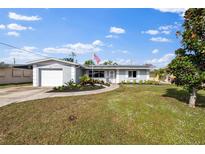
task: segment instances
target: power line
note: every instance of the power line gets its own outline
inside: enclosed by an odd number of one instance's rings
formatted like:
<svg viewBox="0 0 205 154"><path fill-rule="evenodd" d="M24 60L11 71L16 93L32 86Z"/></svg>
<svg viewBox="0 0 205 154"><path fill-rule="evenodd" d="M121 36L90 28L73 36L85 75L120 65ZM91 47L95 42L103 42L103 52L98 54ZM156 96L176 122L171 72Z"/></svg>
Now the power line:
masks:
<svg viewBox="0 0 205 154"><path fill-rule="evenodd" d="M47 56L46 56L39 53L35 53L31 51L25 49L19 48L17 47L6 43L0 42L1 45L3 45L16 49L23 51L24 51L34 54L39 55L46 58L52 58Z"/></svg>

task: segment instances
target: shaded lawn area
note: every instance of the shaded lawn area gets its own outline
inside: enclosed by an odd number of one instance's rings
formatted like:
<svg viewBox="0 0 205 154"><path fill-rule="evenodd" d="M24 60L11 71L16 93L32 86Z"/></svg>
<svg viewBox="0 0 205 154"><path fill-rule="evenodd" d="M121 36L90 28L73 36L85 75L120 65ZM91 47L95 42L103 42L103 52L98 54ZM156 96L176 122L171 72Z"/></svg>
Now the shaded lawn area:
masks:
<svg viewBox="0 0 205 154"><path fill-rule="evenodd" d="M12 87L26 86L32 85L32 83L28 82L30 83L18 83L4 84L0 84L0 89Z"/></svg>
<svg viewBox="0 0 205 154"><path fill-rule="evenodd" d="M205 108L199 107L194 109L190 108L183 102L186 94L182 89L174 86L165 85L161 86L155 86L141 85L139 86L125 85L114 91L95 95L57 98L51 98L8 105L0 108L0 144L205 144ZM200 91L199 96L198 103L205 103L205 91Z"/></svg>

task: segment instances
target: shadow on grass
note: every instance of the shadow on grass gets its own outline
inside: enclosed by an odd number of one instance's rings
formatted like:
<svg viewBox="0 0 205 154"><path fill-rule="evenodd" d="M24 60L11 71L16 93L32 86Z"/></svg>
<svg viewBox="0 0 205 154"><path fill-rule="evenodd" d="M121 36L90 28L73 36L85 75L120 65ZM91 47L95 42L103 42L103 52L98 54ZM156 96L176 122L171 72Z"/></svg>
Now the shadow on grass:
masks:
<svg viewBox="0 0 205 154"><path fill-rule="evenodd" d="M163 95L163 97L171 97L176 99L184 103L188 104L190 95L187 91L183 90L179 90L175 88L170 88L166 90L166 94ZM205 96L202 95L197 93L197 95L196 106L200 107L204 107L205 109Z"/></svg>

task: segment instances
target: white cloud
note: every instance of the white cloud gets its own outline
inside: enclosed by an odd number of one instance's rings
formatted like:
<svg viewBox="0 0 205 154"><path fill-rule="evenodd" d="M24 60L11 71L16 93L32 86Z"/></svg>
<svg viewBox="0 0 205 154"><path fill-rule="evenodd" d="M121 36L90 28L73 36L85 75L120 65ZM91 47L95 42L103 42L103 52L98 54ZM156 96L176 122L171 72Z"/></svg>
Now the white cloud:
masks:
<svg viewBox="0 0 205 154"><path fill-rule="evenodd" d="M118 64L123 65L135 65L136 63L137 62L130 59L127 59L119 58L115 60Z"/></svg>
<svg viewBox="0 0 205 154"><path fill-rule="evenodd" d="M166 54L162 57L158 59L156 58L149 60L146 61L146 63L152 64L156 65L163 66L167 65L174 57L175 55L171 53L167 53L169 54Z"/></svg>
<svg viewBox="0 0 205 154"><path fill-rule="evenodd" d="M32 30L32 27L27 27L14 23L10 24L8 24L7 27L8 29L13 30L19 30L17 31L26 30Z"/></svg>
<svg viewBox="0 0 205 154"><path fill-rule="evenodd" d="M156 35L160 33L158 30L154 30L150 29L151 30L143 31L141 32L143 33L152 35Z"/></svg>
<svg viewBox="0 0 205 154"><path fill-rule="evenodd" d="M18 37L20 34L18 32L12 31L10 32L8 32L7 35L10 36Z"/></svg>
<svg viewBox="0 0 205 154"><path fill-rule="evenodd" d="M163 25L165 26L161 26L157 29L162 30L169 30L174 28L174 26L172 25Z"/></svg>
<svg viewBox="0 0 205 154"><path fill-rule="evenodd" d="M178 23L176 22L172 25L164 25L160 26L156 29L152 29L145 31L140 32L143 34L155 35L160 34L166 34L167 35L171 33L173 29L179 29L180 26L182 26Z"/></svg>
<svg viewBox="0 0 205 154"><path fill-rule="evenodd" d="M94 42L90 44L80 43L70 44L64 45L60 47L51 47L45 48L42 50L46 53L55 53L68 54L72 52L76 53L77 54L83 54L87 53L98 52L102 50L100 47L103 45L99 43L99 42L98 40L96 44L96 41L94 41Z"/></svg>
<svg viewBox="0 0 205 154"><path fill-rule="evenodd" d="M149 40L155 42L171 42L171 40L167 38L161 37L153 37Z"/></svg>
<svg viewBox="0 0 205 154"><path fill-rule="evenodd" d="M185 8L154 8L157 10L164 13L175 13L181 15L179 16L184 16L184 14L187 9Z"/></svg>
<svg viewBox="0 0 205 154"><path fill-rule="evenodd" d="M37 16L28 16L17 14L14 12L9 12L9 15L8 15L10 19L18 20L25 21L37 21L43 19L41 17Z"/></svg>
<svg viewBox="0 0 205 154"><path fill-rule="evenodd" d="M112 50L111 53L113 54L117 54L115 55L120 54L128 54L130 52L127 50Z"/></svg>
<svg viewBox="0 0 205 154"><path fill-rule="evenodd" d="M65 48L61 47L47 47L49 48L45 48L44 47L43 52L48 53L57 53L55 54L59 53L68 54L66 53L71 53L68 49L64 47Z"/></svg>
<svg viewBox="0 0 205 154"><path fill-rule="evenodd" d="M163 34L167 34L167 35L171 33L171 31L165 30L160 32Z"/></svg>
<svg viewBox="0 0 205 154"><path fill-rule="evenodd" d="M159 52L159 50L158 49L154 49L153 51L152 49L152 53L155 54Z"/></svg>
<svg viewBox="0 0 205 154"><path fill-rule="evenodd" d="M5 25L1 24L0 25L0 29L5 29L7 27Z"/></svg>
<svg viewBox="0 0 205 154"><path fill-rule="evenodd" d="M115 27L110 27L110 33L121 34L125 33L126 32L123 28Z"/></svg>
<svg viewBox="0 0 205 154"><path fill-rule="evenodd" d="M22 49L30 51L31 52L22 51L24 50L13 49L9 51L8 50L9 54L8 57L7 57L0 59L0 61L3 61L7 63L13 63L13 60L15 57L16 63L20 64L18 63L26 63L33 60L42 59L43 57L39 55L34 54L39 52L35 51L38 48L31 46L25 46L20 49ZM46 54L42 54L42 55L47 56Z"/></svg>
<svg viewBox="0 0 205 154"><path fill-rule="evenodd" d="M99 40L95 40L92 44L96 46L103 46L103 42Z"/></svg>
<svg viewBox="0 0 205 154"><path fill-rule="evenodd" d="M118 38L118 36L116 35L109 35L105 36L105 38Z"/></svg>

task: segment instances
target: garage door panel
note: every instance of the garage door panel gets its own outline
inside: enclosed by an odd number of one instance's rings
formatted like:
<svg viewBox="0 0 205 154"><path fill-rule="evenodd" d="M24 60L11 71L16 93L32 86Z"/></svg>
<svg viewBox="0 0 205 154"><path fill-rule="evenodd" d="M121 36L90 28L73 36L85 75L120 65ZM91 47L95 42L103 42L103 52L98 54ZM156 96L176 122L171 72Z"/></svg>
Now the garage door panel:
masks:
<svg viewBox="0 0 205 154"><path fill-rule="evenodd" d="M62 69L49 69L45 70L41 70L41 86L45 86L43 87L49 86L53 87L54 86L59 86L63 85L63 73Z"/></svg>

